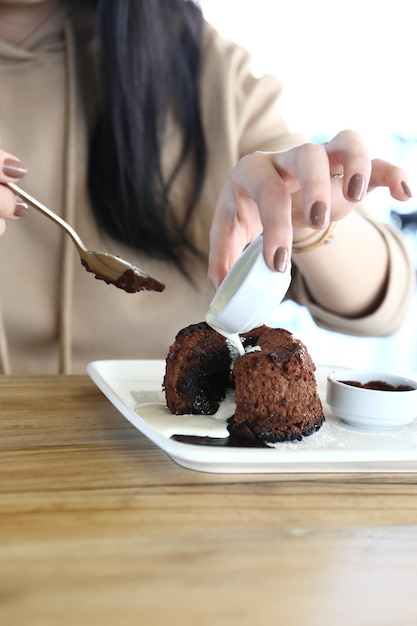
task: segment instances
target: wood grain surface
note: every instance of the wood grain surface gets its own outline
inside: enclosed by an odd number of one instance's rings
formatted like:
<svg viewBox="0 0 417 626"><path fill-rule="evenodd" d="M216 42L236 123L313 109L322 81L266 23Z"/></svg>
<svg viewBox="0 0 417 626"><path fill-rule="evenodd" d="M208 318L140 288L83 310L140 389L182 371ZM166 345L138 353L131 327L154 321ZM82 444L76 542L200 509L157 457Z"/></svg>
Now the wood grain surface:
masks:
<svg viewBox="0 0 417 626"><path fill-rule="evenodd" d="M132 426L118 412L86 376L55 377L0 378L0 626L118 626L131 625L232 626L360 626L417 625L417 474L213 474L191 471L177 465Z"/></svg>

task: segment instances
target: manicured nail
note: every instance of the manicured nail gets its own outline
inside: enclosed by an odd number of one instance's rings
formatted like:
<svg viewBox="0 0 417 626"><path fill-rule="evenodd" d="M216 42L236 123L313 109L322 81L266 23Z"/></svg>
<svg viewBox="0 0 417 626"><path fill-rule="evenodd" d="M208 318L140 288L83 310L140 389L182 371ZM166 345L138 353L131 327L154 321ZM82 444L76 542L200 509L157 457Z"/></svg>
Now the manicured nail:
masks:
<svg viewBox="0 0 417 626"><path fill-rule="evenodd" d="M284 273L286 271L288 260L288 249L283 247L279 247L276 251L274 257L274 267L276 271Z"/></svg>
<svg viewBox="0 0 417 626"><path fill-rule="evenodd" d="M407 196L412 197L413 197L412 193L408 185L405 181L401 181L401 185L403 190L406 194Z"/></svg>
<svg viewBox="0 0 417 626"><path fill-rule="evenodd" d="M11 178L19 179L23 177L27 173L27 169L20 161L13 159L9 158L4 161L3 166L3 173L7 176Z"/></svg>
<svg viewBox="0 0 417 626"><path fill-rule="evenodd" d="M23 217L28 212L29 208L29 207L26 202L22 199L20 197L16 196L16 201L14 213L14 216L19 217Z"/></svg>
<svg viewBox="0 0 417 626"><path fill-rule="evenodd" d="M352 200L358 201L363 198L366 190L365 187L365 178L360 174L356 174L352 176L349 182L347 193L349 198Z"/></svg>
<svg viewBox="0 0 417 626"><path fill-rule="evenodd" d="M320 228L324 227L327 223L327 209L326 204L320 201L316 201L311 207L310 220L312 225Z"/></svg>

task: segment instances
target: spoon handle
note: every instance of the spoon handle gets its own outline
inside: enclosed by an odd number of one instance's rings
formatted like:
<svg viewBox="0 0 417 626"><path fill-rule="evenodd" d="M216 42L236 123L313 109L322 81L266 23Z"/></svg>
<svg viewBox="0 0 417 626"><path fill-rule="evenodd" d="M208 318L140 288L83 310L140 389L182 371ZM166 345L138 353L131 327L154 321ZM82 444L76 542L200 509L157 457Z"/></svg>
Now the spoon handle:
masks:
<svg viewBox="0 0 417 626"><path fill-rule="evenodd" d="M9 182L3 184L25 201L63 229L72 239L77 248L81 251L85 252L87 249L77 233L67 222L29 194L14 183Z"/></svg>

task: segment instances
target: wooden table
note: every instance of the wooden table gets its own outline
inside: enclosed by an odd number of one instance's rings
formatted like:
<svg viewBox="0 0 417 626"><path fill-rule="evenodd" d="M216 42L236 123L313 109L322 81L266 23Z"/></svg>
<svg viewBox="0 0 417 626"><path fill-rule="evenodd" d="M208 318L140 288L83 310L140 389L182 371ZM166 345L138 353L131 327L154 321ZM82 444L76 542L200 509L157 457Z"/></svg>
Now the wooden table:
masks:
<svg viewBox="0 0 417 626"><path fill-rule="evenodd" d="M74 377L4 378L0 380L0 625L5 626L121 626L128 625L235 626L417 625L417 474L292 474L221 475L201 473L181 468L137 431L116 410L87 377Z"/></svg>

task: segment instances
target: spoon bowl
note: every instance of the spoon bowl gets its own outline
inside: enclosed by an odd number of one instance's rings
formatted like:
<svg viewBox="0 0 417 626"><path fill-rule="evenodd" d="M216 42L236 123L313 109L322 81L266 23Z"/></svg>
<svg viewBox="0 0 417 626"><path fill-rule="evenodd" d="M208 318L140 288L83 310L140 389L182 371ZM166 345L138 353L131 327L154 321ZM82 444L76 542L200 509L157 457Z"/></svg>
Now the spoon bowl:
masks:
<svg viewBox="0 0 417 626"><path fill-rule="evenodd" d="M133 293L144 290L161 292L165 289L165 285L130 263L117 256L107 253L88 250L77 233L68 223L14 183L4 183L8 188L60 227L72 240L79 253L82 265L97 278L108 284L112 284L129 293Z"/></svg>
<svg viewBox="0 0 417 626"><path fill-rule="evenodd" d="M81 262L87 271L94 273L95 277L124 290L129 293L134 293L143 290L162 292L165 286L153 277L119 257L111 254L86 250L80 252Z"/></svg>

